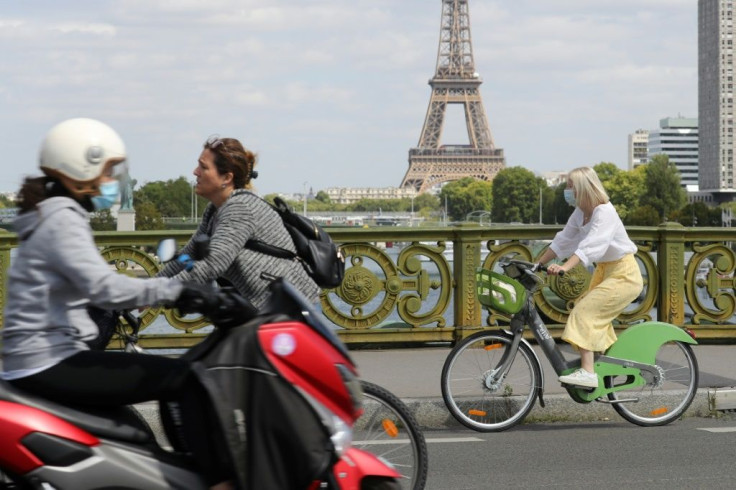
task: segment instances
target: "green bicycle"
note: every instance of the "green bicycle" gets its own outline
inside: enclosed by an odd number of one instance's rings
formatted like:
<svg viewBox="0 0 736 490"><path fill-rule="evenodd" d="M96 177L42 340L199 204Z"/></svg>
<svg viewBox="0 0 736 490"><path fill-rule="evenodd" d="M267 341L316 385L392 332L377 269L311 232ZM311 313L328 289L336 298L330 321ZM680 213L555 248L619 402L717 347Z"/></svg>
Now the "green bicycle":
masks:
<svg viewBox="0 0 736 490"><path fill-rule="evenodd" d="M512 315L508 330L489 330L476 333L459 342L451 351L444 364L441 376L442 396L449 410L459 422L476 431L488 432L505 430L521 422L532 409L536 398L544 408L542 367L540 361L530 344L522 336L525 326L529 327L543 352L558 375L569 374L580 366L579 360L567 361L551 336L534 305L533 295L543 280L534 272L547 270L543 266L520 260L510 260L503 264L504 275L485 269L478 269L476 276L478 298L483 305ZM618 340L603 354L595 355L595 371L600 381L597 389L564 385L572 399L580 403L600 402L611 404L615 411L628 421L641 426L665 425L680 417L690 405L697 391L699 373L697 361L690 346L697 343L685 330L667 323L651 321L631 326L618 336Z"/></svg>

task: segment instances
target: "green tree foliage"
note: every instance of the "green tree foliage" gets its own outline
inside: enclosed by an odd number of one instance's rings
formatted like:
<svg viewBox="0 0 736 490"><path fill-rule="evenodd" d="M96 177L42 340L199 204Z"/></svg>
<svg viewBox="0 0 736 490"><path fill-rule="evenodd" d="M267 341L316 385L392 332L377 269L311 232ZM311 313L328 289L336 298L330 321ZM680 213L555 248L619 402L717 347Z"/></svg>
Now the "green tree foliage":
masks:
<svg viewBox="0 0 736 490"><path fill-rule="evenodd" d="M208 202L206 199L194 195L192 185L185 177L182 176L175 180L159 181L149 182L134 192L134 206L139 202L146 202L151 203L162 217L186 217L191 216L192 210L192 203L196 201L197 207L195 215L200 217Z"/></svg>
<svg viewBox="0 0 736 490"><path fill-rule="evenodd" d="M638 206L629 212L625 225L652 226L656 226L662 222L658 211L652 205L645 205L641 206Z"/></svg>
<svg viewBox="0 0 736 490"><path fill-rule="evenodd" d="M474 211L491 211L493 198L493 184L489 182L474 179L470 176L459 180L448 183L443 187L439 197L441 205L447 201L447 211L449 219L456 221L464 220L467 215Z"/></svg>
<svg viewBox="0 0 736 490"><path fill-rule="evenodd" d="M365 212L393 212L404 211L405 207L401 199L362 199L346 206L346 211Z"/></svg>
<svg viewBox="0 0 736 490"><path fill-rule="evenodd" d="M639 205L641 198L645 192L645 184L646 166L641 166L631 171L620 171L607 180L604 184L605 189L609 196L611 202L614 206L622 220L626 223L627 215Z"/></svg>
<svg viewBox="0 0 736 490"><path fill-rule="evenodd" d="M7 196L0 194L0 208L12 208L16 206L15 202Z"/></svg>
<svg viewBox="0 0 736 490"><path fill-rule="evenodd" d="M641 196L640 204L644 206L648 205L654 208L659 215L661 221L668 219L671 214L684 206L687 200L686 191L681 187L679 171L674 163L670 162L668 156L660 154L654 156L646 166L645 179L645 193Z"/></svg>
<svg viewBox="0 0 736 490"><path fill-rule="evenodd" d="M593 167L601 182L605 186L606 182L619 174L623 172L620 168L613 163L607 162L601 162Z"/></svg>
<svg viewBox="0 0 736 490"><path fill-rule="evenodd" d="M430 211L438 211L441 207L441 202L439 196L428 193L423 193L414 198L414 208L415 212L422 212L426 210Z"/></svg>
<svg viewBox="0 0 736 490"><path fill-rule="evenodd" d="M115 231L117 228L117 221L112 215L109 209L105 209L90 214L90 225L93 231Z"/></svg>
<svg viewBox="0 0 736 490"><path fill-rule="evenodd" d="M315 195L315 200L321 202L328 204L330 204L331 200L328 194L324 191L320 191Z"/></svg>
<svg viewBox="0 0 736 490"><path fill-rule="evenodd" d="M687 204L681 209L671 214L671 220L678 222L684 226L722 226L722 213L723 209L719 207L710 207L701 202Z"/></svg>
<svg viewBox="0 0 736 490"><path fill-rule="evenodd" d="M536 176L530 171L521 167L512 167L501 170L493 180L493 197L492 218L494 223L507 223L514 222L533 223L538 221L539 187L539 182Z"/></svg>
<svg viewBox="0 0 736 490"><path fill-rule="evenodd" d="M153 203L149 201L134 201L134 206L136 214L135 219L135 224L136 230L161 230L165 228L161 214Z"/></svg>

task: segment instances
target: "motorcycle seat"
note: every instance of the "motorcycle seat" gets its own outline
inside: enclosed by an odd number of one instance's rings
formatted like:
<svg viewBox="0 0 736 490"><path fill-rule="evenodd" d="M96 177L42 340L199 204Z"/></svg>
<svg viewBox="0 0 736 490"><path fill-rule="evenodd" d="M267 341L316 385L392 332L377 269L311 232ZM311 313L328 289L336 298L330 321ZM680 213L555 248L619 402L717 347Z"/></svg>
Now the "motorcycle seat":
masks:
<svg viewBox="0 0 736 490"><path fill-rule="evenodd" d="M139 444L154 443L155 439L150 428L142 417L134 408L129 406L107 407L71 406L48 400L36 395L23 391L4 381L0 380L0 400L11 402L32 407L51 414L99 437Z"/></svg>

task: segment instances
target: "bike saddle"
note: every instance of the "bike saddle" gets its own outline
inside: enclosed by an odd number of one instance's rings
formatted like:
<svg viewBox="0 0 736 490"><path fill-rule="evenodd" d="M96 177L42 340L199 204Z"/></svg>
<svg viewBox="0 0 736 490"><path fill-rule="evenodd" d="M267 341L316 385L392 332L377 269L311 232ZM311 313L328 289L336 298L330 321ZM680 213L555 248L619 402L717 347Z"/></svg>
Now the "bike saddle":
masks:
<svg viewBox="0 0 736 490"><path fill-rule="evenodd" d="M100 408L84 406L69 406L45 399L39 396L24 391L0 379L0 400L11 402L32 407L51 414L99 437L134 443L140 445L155 442L151 429L137 412L132 407L126 406Z"/></svg>

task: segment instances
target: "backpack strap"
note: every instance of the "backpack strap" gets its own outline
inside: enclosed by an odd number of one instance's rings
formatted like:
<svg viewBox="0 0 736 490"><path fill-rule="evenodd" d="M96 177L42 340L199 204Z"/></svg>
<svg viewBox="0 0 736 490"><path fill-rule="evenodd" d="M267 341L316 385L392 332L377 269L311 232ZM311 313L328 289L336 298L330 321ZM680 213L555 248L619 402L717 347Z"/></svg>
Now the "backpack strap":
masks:
<svg viewBox="0 0 736 490"><path fill-rule="evenodd" d="M298 257L296 253L284 248L269 244L261 240L255 238L251 238L245 242L244 248L275 257L292 260ZM255 197L262 201L275 211L281 219L283 225L283 210L286 206L284 202L278 198L279 199L278 206L275 206L259 196L251 193Z"/></svg>
<svg viewBox="0 0 736 490"><path fill-rule="evenodd" d="M295 253L283 248L272 245L257 239L249 239L245 244L245 248L268 255L280 258L289 259L293 259L297 257Z"/></svg>

